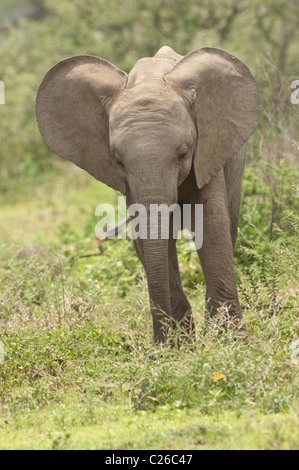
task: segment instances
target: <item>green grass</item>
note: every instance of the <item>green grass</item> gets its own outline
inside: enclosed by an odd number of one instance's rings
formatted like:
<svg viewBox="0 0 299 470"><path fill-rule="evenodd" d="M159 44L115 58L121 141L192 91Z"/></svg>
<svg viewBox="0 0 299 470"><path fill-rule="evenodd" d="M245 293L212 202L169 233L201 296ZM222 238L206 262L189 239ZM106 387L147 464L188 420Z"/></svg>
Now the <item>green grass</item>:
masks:
<svg viewBox="0 0 299 470"><path fill-rule="evenodd" d="M279 450L298 448L298 413L267 415L256 413L239 414L234 412L226 412L218 418L203 415L197 410L175 410L161 409L155 413L147 411L135 411L129 406L114 406L96 400L78 404L72 402L71 396L65 403L37 412L28 412L12 422L8 421L2 425L0 449L79 449L166 449L170 450L183 449L257 449Z"/></svg>
<svg viewBox="0 0 299 470"><path fill-rule="evenodd" d="M254 248L245 245L244 266L240 255L237 268L246 334L239 340L235 340L235 332L216 319L207 329L204 323L204 281L197 257L178 247L182 279L193 307L197 329L197 339L194 345L183 344L179 350L155 346L152 341L152 326L148 303L145 277L129 240L101 244L102 256L79 259L80 254L97 252L99 246L94 243L95 206L103 200L116 203L116 194L76 170L65 177L57 176L50 185L46 180L32 191L1 206L0 274L2 289L0 296L1 328L0 338L5 345L5 362L0 367L1 431L0 448L54 448L155 449L246 448L293 449L298 447L298 366L292 359L292 346L298 337L298 287L292 276L296 276L294 269L292 244L269 245L267 266L254 262L249 270L247 256L253 256ZM279 267L279 275L273 275L274 266Z"/></svg>

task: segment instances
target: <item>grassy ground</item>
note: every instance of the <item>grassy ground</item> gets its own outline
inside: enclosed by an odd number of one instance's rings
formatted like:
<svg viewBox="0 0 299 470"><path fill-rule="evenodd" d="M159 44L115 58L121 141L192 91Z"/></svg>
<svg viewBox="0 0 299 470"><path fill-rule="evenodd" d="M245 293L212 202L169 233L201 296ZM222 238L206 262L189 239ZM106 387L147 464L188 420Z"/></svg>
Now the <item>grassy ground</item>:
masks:
<svg viewBox="0 0 299 470"><path fill-rule="evenodd" d="M278 450L293 449L298 449L298 415L287 415L283 414L267 415L256 413L249 413L241 416L230 411L217 418L203 415L195 409L190 411L182 410L173 411L160 409L156 412L134 411L130 407L114 406L97 402L93 402L93 409L88 402L84 404L67 404L57 405L52 408L34 413L26 413L12 424L8 422L3 428L0 449L15 449L27 449L124 449L128 450L137 449L166 449L170 450L183 449L260 449Z"/></svg>
<svg viewBox="0 0 299 470"><path fill-rule="evenodd" d="M235 340L233 330L222 325L216 320L207 330L203 327L204 283L197 257L186 253L181 246L179 255L182 278L194 310L197 328L197 342L191 347L184 343L179 350L154 346L151 339L152 329L144 275L129 240L103 243L101 257L79 258L80 254L97 252L99 248L94 242L95 208L101 201L116 203L116 195L78 170L73 170L68 177L48 175L43 184L31 189L20 188L0 207L0 275L2 287L0 295L1 331L0 338L5 348L5 363L0 365L0 448L37 449L97 448L102 449L298 449L298 367L294 345L298 337L298 318L299 290L290 273L294 257L281 249L278 267L282 274L273 281L265 269L249 273L237 267L246 334L241 340Z"/></svg>

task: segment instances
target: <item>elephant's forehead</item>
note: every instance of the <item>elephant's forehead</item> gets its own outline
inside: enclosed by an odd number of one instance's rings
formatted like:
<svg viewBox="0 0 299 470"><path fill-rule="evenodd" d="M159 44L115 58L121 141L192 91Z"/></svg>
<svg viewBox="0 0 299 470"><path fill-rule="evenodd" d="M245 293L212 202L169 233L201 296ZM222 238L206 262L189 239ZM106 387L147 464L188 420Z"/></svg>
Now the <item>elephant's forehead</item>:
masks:
<svg viewBox="0 0 299 470"><path fill-rule="evenodd" d="M190 111L182 97L171 87L165 84L163 86L155 87L147 87L143 85L133 87L124 91L113 104L110 111L109 123L110 140L117 146L122 146L131 145L130 142L140 139L144 142L146 140L156 142L158 137L162 135L171 138L173 145L181 144L183 140L191 141L195 136L195 128Z"/></svg>
<svg viewBox="0 0 299 470"><path fill-rule="evenodd" d="M171 71L175 65L176 65L177 61L171 58L151 57L153 58L144 58L139 60L135 65L131 71L128 76L127 85L127 89L132 87L149 81L152 82L157 80L159 81L163 81L163 77L166 73Z"/></svg>
<svg viewBox="0 0 299 470"><path fill-rule="evenodd" d="M116 124L138 119L144 120L156 118L157 120L165 118L172 119L176 116L181 117L184 112L184 106L182 98L172 89L165 85L157 87L148 87L143 84L124 91L113 107L111 114L112 121Z"/></svg>

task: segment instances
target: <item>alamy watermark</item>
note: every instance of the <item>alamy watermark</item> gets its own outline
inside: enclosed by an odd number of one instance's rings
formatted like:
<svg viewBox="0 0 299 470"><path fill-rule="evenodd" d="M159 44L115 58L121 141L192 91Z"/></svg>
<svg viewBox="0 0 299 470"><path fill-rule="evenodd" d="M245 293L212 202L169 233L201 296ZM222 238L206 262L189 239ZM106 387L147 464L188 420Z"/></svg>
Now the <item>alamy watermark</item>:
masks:
<svg viewBox="0 0 299 470"><path fill-rule="evenodd" d="M297 340L292 342L291 347L292 352L291 355L291 363L295 365L298 365L299 363L299 340Z"/></svg>
<svg viewBox="0 0 299 470"><path fill-rule="evenodd" d="M299 104L299 80L297 79L298 80L293 80L291 84L291 89L295 89L296 90L292 92L291 97L290 99L292 104L297 105L295 104Z"/></svg>
<svg viewBox="0 0 299 470"><path fill-rule="evenodd" d="M0 364L4 364L5 360L5 349L4 344L0 339Z"/></svg>
<svg viewBox="0 0 299 470"><path fill-rule="evenodd" d="M4 82L0 80L0 104L5 104L5 87Z"/></svg>
<svg viewBox="0 0 299 470"><path fill-rule="evenodd" d="M168 206L165 204L150 204L149 209L141 204L134 204L129 206L126 213L126 197L118 197L118 217L116 217L116 212L114 207L109 204L101 204L96 208L95 215L102 218L96 225L95 234L98 239L111 238L125 239L127 236L133 240L140 239L167 239L171 238L178 239L185 238L188 244L187 248L191 250L194 249L198 250L202 247L203 239L203 204L197 204L193 206L187 203L181 206L174 204ZM131 218L128 231L126 224L123 224L122 230L116 230L119 226L119 222L127 216Z"/></svg>

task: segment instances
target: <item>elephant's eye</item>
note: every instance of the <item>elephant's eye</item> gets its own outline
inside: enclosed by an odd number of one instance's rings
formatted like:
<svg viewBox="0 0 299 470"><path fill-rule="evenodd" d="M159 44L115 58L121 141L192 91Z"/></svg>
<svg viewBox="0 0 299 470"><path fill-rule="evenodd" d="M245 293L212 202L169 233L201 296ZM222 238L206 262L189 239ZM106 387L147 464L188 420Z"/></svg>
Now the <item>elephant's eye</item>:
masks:
<svg viewBox="0 0 299 470"><path fill-rule="evenodd" d="M182 161L186 160L188 153L189 152L185 152L181 154L180 154L178 159L180 162L184 162Z"/></svg>
<svg viewBox="0 0 299 470"><path fill-rule="evenodd" d="M119 167L124 168L124 165L122 161L118 159L116 159L116 163Z"/></svg>
<svg viewBox="0 0 299 470"><path fill-rule="evenodd" d="M124 165L119 156L118 153L115 153L114 155L114 159L116 163L119 167L124 168Z"/></svg>

